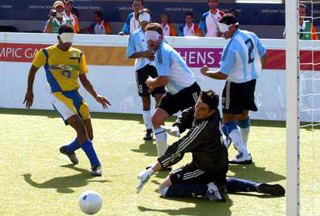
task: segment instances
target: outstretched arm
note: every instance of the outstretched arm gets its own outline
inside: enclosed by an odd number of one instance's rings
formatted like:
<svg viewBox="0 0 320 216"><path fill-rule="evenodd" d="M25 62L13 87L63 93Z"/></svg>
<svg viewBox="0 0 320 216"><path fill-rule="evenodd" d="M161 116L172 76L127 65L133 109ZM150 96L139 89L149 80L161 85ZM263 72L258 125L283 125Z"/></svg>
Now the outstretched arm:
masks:
<svg viewBox="0 0 320 216"><path fill-rule="evenodd" d="M209 69L206 65L204 66L200 69L201 74L202 74L211 78L219 80L223 80L227 79L228 75L224 73L223 73L220 71L209 71Z"/></svg>
<svg viewBox="0 0 320 216"><path fill-rule="evenodd" d="M84 87L96 100L98 102L102 105L104 109L109 107L108 106L108 105L111 106L110 102L105 97L98 94L97 93L94 89L94 88L89 80L88 80L86 75L85 74L81 74L79 77L81 82Z"/></svg>
<svg viewBox="0 0 320 216"><path fill-rule="evenodd" d="M27 90L23 104L24 103L25 103L27 108L30 109L33 103L34 94L33 93L33 84L35 79L35 75L37 71L39 68L36 67L32 65L29 71L28 80L28 85Z"/></svg>

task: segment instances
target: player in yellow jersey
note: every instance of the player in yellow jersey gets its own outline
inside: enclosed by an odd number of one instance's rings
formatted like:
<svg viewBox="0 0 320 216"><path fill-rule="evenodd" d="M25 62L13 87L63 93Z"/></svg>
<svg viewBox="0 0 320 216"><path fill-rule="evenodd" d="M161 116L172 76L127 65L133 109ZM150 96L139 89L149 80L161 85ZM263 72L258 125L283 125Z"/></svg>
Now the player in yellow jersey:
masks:
<svg viewBox="0 0 320 216"><path fill-rule="evenodd" d="M72 163L77 164L78 160L74 152L81 147L90 161L92 170L91 173L94 176L102 176L101 165L92 144L93 134L92 126L90 118L89 107L78 92L79 85L78 78L86 90L105 108L111 105L107 99L101 95L97 94L86 75L88 71L86 63L86 59L84 53L78 49L71 47L73 40L74 32L72 27L67 25L62 25L59 29L58 44L42 49L36 54L29 72L28 81L28 86L24 102L28 109L32 107L34 97L33 90L33 84L37 70L42 66L45 68L47 80L51 88L51 94L52 104L54 108L61 116L65 122L73 127L77 133L76 139L71 144L60 147L60 152L68 156Z"/></svg>

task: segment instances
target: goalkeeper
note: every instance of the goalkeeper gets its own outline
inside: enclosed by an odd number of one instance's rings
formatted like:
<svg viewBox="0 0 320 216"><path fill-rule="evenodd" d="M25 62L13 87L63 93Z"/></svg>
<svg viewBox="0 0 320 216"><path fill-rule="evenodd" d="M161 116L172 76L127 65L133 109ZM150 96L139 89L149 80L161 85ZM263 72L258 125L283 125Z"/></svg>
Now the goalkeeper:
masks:
<svg viewBox="0 0 320 216"><path fill-rule="evenodd" d="M192 162L170 173L161 184L159 190L162 197L192 197L201 196L206 197L210 200L225 201L224 197L222 192L226 190L229 192L244 192L251 191L264 193L272 195L284 195L285 192L283 187L279 185L272 185L233 178L226 179L226 174L228 170L228 157L227 150L223 142L221 131L221 120L218 108L219 101L219 97L211 90L201 92L200 96L195 106L185 110L174 125L180 129L176 133L182 132L189 128L190 129L187 134L169 147L163 156L159 157L157 162L150 168L140 173L138 177L139 183L137 189L138 194L142 190L143 186L148 182L153 173L179 162L187 152L192 153Z"/></svg>

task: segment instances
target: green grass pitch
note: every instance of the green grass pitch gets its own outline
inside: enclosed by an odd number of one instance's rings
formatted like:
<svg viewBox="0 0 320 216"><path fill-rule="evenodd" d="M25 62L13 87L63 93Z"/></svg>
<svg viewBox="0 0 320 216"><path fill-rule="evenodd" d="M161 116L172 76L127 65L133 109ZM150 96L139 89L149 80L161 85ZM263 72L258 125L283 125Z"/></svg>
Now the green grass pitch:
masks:
<svg viewBox="0 0 320 216"><path fill-rule="evenodd" d="M137 176L146 166L154 162L156 158L156 152L155 143L142 141L144 127L141 115L108 114L93 113L94 144L103 166L103 176L92 178L89 172L89 162L81 150L77 152L81 163L73 167L66 157L59 153L59 147L73 140L75 136L73 129L65 126L59 116L52 111L0 109L0 215L30 215L43 216L83 215L78 205L78 198L83 191L90 189L95 190L101 194L104 201L102 209L97 215L193 215L242 216L259 215L268 216L285 215L285 197L269 197L254 193L246 194L228 194L226 203L209 202L205 199L162 199L157 192L158 185L168 173L162 172L155 175L140 194L136 194ZM255 164L246 166L232 165L227 175L247 179L276 183L286 186L286 134L284 122L264 121L252 121L249 148L252 154ZM301 215L318 215L320 211L319 203L319 139L320 135L317 129L313 131L309 129L301 130L302 141L301 146ZM186 155L185 159L173 167L177 168L190 160L190 156ZM231 147L229 151L231 157L237 154ZM169 143L176 141L174 137L169 137Z"/></svg>

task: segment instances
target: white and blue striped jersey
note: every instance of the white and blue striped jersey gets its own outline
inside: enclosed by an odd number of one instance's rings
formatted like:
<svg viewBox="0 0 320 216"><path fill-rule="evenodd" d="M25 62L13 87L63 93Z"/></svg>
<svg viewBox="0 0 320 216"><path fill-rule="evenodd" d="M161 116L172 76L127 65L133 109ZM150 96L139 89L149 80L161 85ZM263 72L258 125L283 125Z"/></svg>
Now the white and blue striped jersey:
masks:
<svg viewBox="0 0 320 216"><path fill-rule="evenodd" d="M155 54L155 65L159 76L168 76L169 80L168 84L166 86L166 91L173 95L177 93L183 89L188 87L192 85L196 81L193 73L187 65L186 63L177 51L172 48L171 46L164 42L162 42L157 50Z"/></svg>
<svg viewBox="0 0 320 216"><path fill-rule="evenodd" d="M257 35L252 32L245 31L238 29L234 34L230 41L224 48L221 59L220 66L220 72L228 75L227 80L236 83L243 83L258 78L260 73L262 70L261 58L266 54L266 48L261 44L260 40Z"/></svg>
<svg viewBox="0 0 320 216"><path fill-rule="evenodd" d="M139 29L135 31L130 35L128 43L126 56L128 58L133 54L137 52L143 52L149 50L147 42L145 38L145 35L141 27ZM141 57L143 58L136 58L135 62L135 66L136 70L138 70L144 67L148 64L151 64L151 61L149 59L145 58Z"/></svg>

